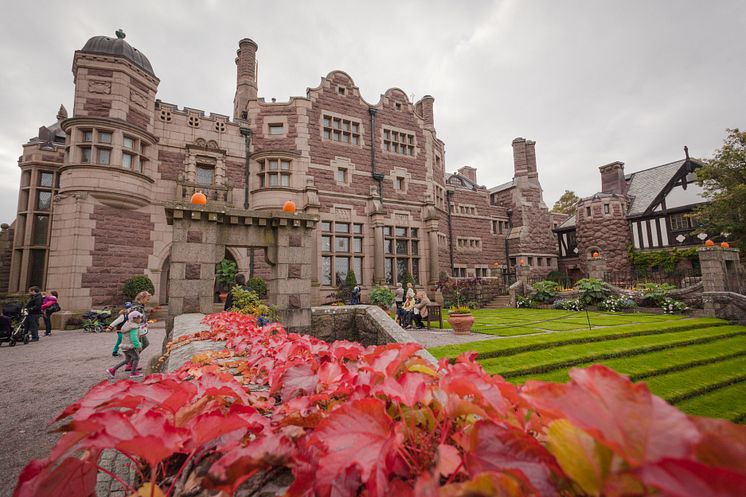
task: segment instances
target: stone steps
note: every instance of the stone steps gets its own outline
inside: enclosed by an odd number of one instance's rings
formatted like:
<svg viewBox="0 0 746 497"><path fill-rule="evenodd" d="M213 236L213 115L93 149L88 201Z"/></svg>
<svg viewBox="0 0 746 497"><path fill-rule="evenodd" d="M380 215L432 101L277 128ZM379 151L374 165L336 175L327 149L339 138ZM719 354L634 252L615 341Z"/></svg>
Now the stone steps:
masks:
<svg viewBox="0 0 746 497"><path fill-rule="evenodd" d="M486 305L482 308L488 309L509 308L511 307L510 300L510 296L501 295L496 297Z"/></svg>

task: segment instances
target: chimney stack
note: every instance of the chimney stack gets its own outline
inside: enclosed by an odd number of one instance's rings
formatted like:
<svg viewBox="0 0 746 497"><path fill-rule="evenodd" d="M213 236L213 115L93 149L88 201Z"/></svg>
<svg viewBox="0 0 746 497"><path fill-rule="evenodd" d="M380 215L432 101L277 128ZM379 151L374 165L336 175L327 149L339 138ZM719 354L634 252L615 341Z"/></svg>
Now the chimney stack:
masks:
<svg viewBox="0 0 746 497"><path fill-rule="evenodd" d="M514 159L514 177L526 177L530 179L538 180L537 166L535 148L535 142L522 137L514 138L512 143Z"/></svg>
<svg viewBox="0 0 746 497"><path fill-rule="evenodd" d="M247 110L248 101L257 99L257 70L256 53L258 49L258 45L252 40L247 37L239 41L239 47L235 61L237 66L237 86L234 101L234 118L246 118L241 114Z"/></svg>
<svg viewBox="0 0 746 497"><path fill-rule="evenodd" d="M423 117L426 125L434 127L434 116L433 111L434 97L429 95L425 95L415 104L415 108L419 114Z"/></svg>
<svg viewBox="0 0 746 497"><path fill-rule="evenodd" d="M476 169L470 166L463 166L457 170L459 174L467 178L471 181L476 185L477 184L476 175Z"/></svg>
<svg viewBox="0 0 746 497"><path fill-rule="evenodd" d="M616 160L615 162L599 167L602 181L602 193L618 194L622 195L626 194L627 185L626 183L624 171L624 163Z"/></svg>

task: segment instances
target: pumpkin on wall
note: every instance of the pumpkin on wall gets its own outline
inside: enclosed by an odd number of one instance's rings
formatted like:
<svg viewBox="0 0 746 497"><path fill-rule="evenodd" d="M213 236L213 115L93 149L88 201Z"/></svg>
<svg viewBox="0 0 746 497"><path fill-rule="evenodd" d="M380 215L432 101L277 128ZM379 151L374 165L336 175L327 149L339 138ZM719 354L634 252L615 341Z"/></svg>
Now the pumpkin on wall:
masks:
<svg viewBox="0 0 746 497"><path fill-rule="evenodd" d="M207 203L207 198L204 193L198 191L193 194L190 201L192 205L206 205Z"/></svg>

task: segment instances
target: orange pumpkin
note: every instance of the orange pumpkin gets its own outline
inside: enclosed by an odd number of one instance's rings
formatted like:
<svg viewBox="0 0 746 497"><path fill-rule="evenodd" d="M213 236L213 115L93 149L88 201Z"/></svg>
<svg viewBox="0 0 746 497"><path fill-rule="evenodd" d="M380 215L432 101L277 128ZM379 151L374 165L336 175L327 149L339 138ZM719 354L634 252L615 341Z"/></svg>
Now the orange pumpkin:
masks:
<svg viewBox="0 0 746 497"><path fill-rule="evenodd" d="M728 242L725 241L720 244L720 246L723 248L729 248L730 246Z"/></svg>
<svg viewBox="0 0 746 497"><path fill-rule="evenodd" d="M282 210L287 213L294 214L296 211L296 205L294 201L289 200L284 203Z"/></svg>
<svg viewBox="0 0 746 497"><path fill-rule="evenodd" d="M600 256L599 252L595 251L596 252L593 252L592 256L593 258L597 258L600 257Z"/></svg>
<svg viewBox="0 0 746 497"><path fill-rule="evenodd" d="M713 241L709 239L706 241L705 241L704 245L708 247L713 247L715 245Z"/></svg>
<svg viewBox="0 0 746 497"><path fill-rule="evenodd" d="M206 205L207 203L207 198L204 193L200 192L195 192L191 197L191 204L198 205Z"/></svg>
<svg viewBox="0 0 746 497"><path fill-rule="evenodd" d="M522 259L519 259L518 262L519 265L524 265L525 263L526 262Z"/></svg>

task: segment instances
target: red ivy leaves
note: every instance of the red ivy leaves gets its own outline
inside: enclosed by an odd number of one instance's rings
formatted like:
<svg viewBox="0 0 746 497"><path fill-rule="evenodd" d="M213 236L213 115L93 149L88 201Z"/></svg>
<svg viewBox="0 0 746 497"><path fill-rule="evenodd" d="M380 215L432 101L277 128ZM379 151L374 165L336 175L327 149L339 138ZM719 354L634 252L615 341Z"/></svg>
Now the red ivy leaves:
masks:
<svg viewBox="0 0 746 497"><path fill-rule="evenodd" d="M192 460L213 461L210 468L191 479L232 494L256 472L287 468L296 477L287 493L288 497L394 495L408 497L491 495L510 497L534 495L648 495L660 492L670 496L735 495L744 485L746 461L746 428L724 421L688 417L630 380L602 366L572 371L569 385L531 382L521 389L485 373L472 354L461 355L453 365L444 360L436 367L418 356L419 344L395 344L367 348L351 342L326 343L308 336L289 334L279 324L257 328L254 319L233 312L207 316L210 329L179 340L181 344L196 340L227 340L226 351L201 355L169 375L151 375L142 382L102 382L61 413L58 419L71 418L49 459L31 462L22 472L14 496L90 495L94 490L100 449L114 448L150 466L148 488L169 496L178 485L166 484Z"/></svg>

